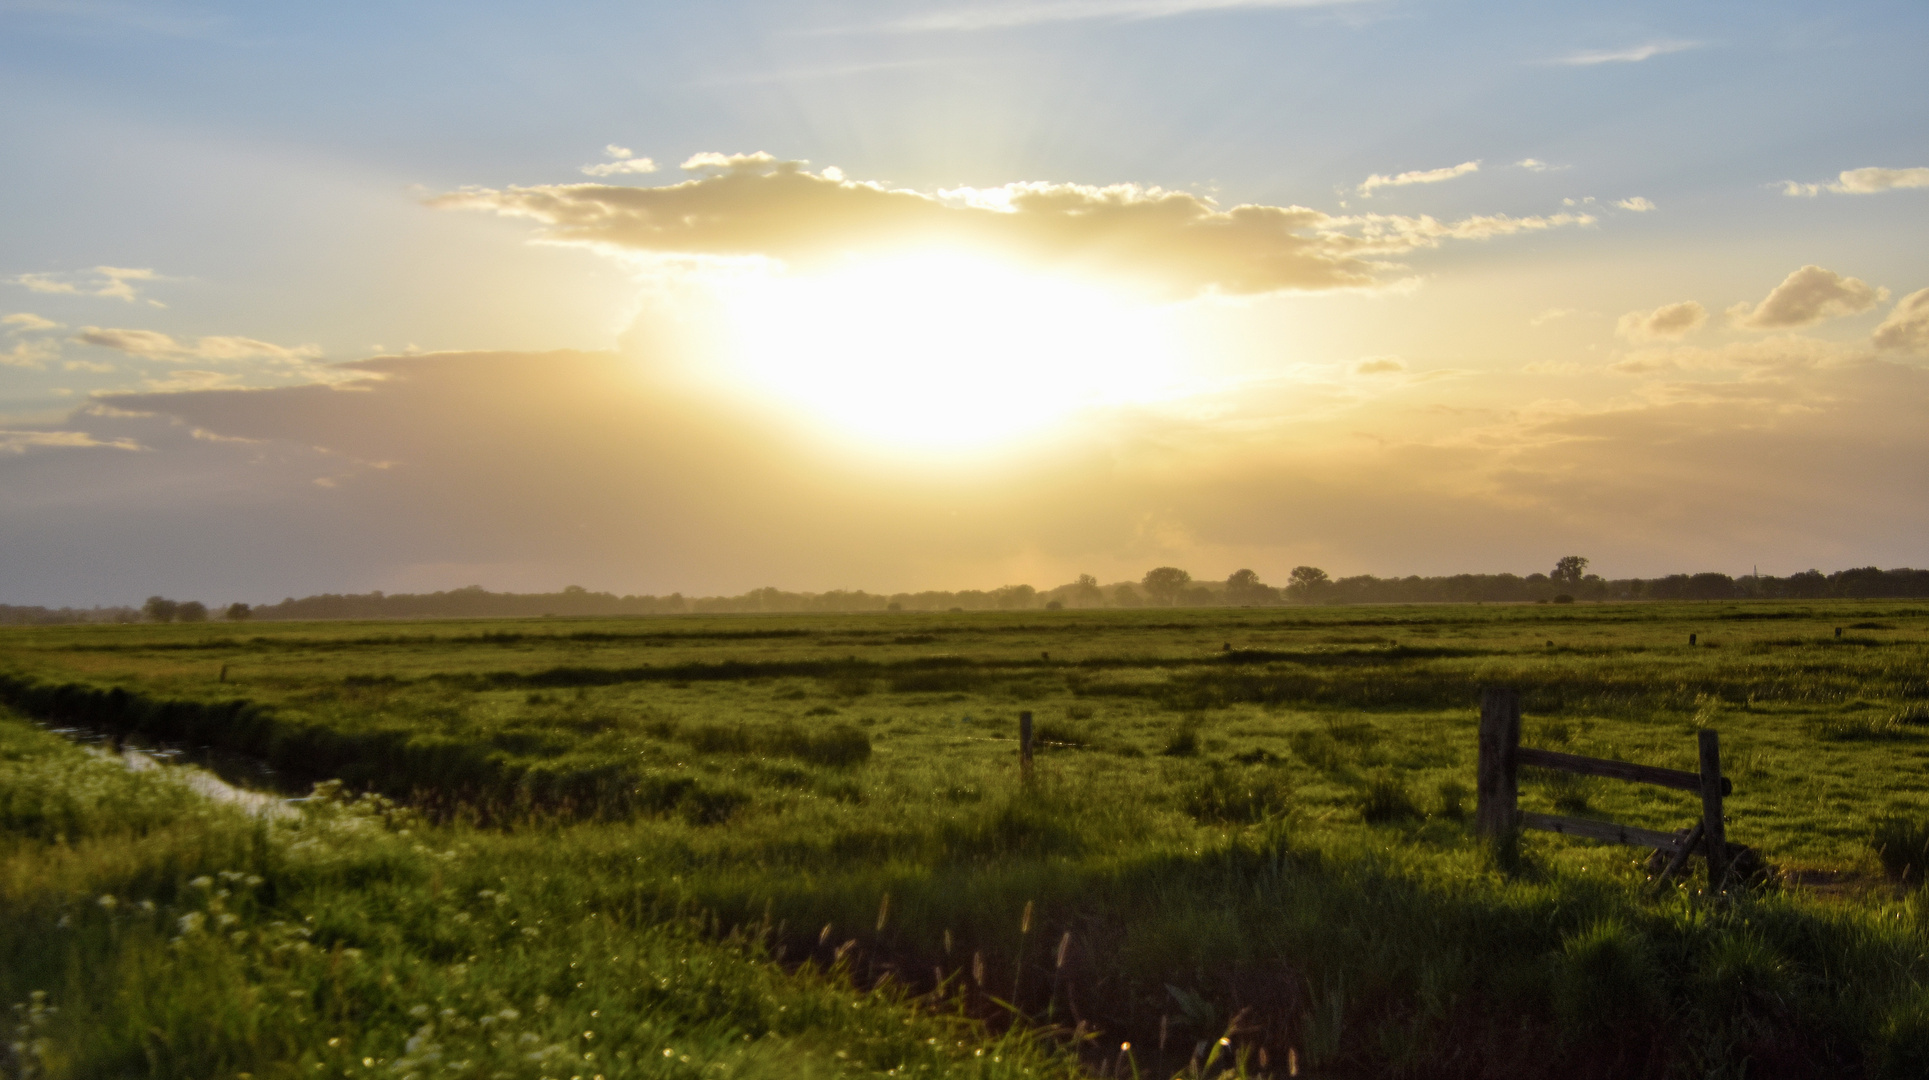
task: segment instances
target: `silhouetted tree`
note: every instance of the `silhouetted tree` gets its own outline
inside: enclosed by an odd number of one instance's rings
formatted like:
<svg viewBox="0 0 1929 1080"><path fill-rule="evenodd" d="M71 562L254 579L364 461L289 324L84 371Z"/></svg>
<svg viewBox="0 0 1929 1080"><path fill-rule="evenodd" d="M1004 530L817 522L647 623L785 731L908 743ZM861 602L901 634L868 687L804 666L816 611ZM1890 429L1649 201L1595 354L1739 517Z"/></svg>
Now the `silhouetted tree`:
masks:
<svg viewBox="0 0 1929 1080"><path fill-rule="evenodd" d="M1176 603L1192 579L1189 573L1175 567L1165 566L1148 571L1140 584L1148 596L1155 602L1165 606L1170 606Z"/></svg>
<svg viewBox="0 0 1929 1080"><path fill-rule="evenodd" d="M1225 598L1227 603L1237 605L1269 603L1276 599L1276 590L1262 583L1257 573L1250 569L1240 569L1229 576L1226 583Z"/></svg>
<svg viewBox="0 0 1929 1080"><path fill-rule="evenodd" d="M1330 585L1330 579L1323 569L1302 565L1294 568L1290 573L1286 590L1288 595L1297 600L1304 602L1313 600Z"/></svg>
<svg viewBox="0 0 1929 1080"><path fill-rule="evenodd" d="M1559 558L1553 571L1549 576L1551 580L1557 583L1569 585L1577 585L1583 580L1589 561L1586 557L1572 555Z"/></svg>
<svg viewBox="0 0 1929 1080"><path fill-rule="evenodd" d="M224 616L229 622L247 621L252 615L252 610L247 603L236 602L230 605L225 611Z"/></svg>
<svg viewBox="0 0 1929 1080"><path fill-rule="evenodd" d="M209 613L207 607L199 601L188 601L180 604L176 610L176 620L186 623L198 623L207 621Z"/></svg>
<svg viewBox="0 0 1929 1080"><path fill-rule="evenodd" d="M167 623L174 621L177 616L180 605L176 602L157 595L147 599L143 606L143 611L147 618L154 622Z"/></svg>
<svg viewBox="0 0 1929 1080"><path fill-rule="evenodd" d="M1132 585L1128 583L1123 583L1115 587L1113 594L1113 605L1122 608L1138 608L1143 606L1143 599Z"/></svg>

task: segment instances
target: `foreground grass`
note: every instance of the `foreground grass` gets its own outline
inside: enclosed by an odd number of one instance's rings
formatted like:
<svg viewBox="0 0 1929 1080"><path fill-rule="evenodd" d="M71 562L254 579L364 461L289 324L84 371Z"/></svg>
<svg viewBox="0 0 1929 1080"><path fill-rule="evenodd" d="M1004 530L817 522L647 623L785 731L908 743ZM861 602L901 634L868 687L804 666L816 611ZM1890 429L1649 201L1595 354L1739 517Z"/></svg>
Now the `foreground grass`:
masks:
<svg viewBox="0 0 1929 1080"><path fill-rule="evenodd" d="M980 1077L1072 1075L1070 1058L1022 1034L995 1039L953 1013L922 1007L889 987L855 991L841 969L787 971L770 961L755 933L720 934L695 911L638 888L635 864L585 860L569 838L423 828L378 802L317 803L296 820L265 823L201 801L164 775L133 774L11 719L0 719L0 959L0 998L15 1003L5 1071L16 1077L650 1076L830 1076L856 1073Z"/></svg>
<svg viewBox="0 0 1929 1080"><path fill-rule="evenodd" d="M46 991L50 1055L118 1045L118 1066L67 1065L68 1073L359 1075L409 1061L396 1075L610 1076L684 1066L790 1075L836 1069L1184 1071L1224 1033L1254 1071L1351 1076L1911 1076L1929 1073L1929 917L1918 897L1884 879L1873 836L1919 836L1927 614L1902 604L1225 612L313 626L65 630L8 637L9 696L39 714L210 742L412 800L427 815L403 819L373 803L315 807L297 822L259 826L186 801L154 779L0 783L9 813L4 903L34 915L0 931L0 990L17 1002ZM1694 727L1720 727L1736 786L1729 833L1783 864L1861 883L1843 898L1776 890L1709 898L1690 886L1653 899L1633 851L1536 836L1498 867L1469 838L1474 686L1505 681L1526 689L1529 744L1691 768ZM1527 777L1524 805L1672 829L1696 814L1691 796L1618 784ZM1047 745L1032 786L1015 779L1011 723L1017 708L1034 710ZM183 983L188 944L226 958ZM251 920L243 943L208 931L224 914ZM528 1055L567 1044L573 1071ZM44 745L22 759L82 770ZM98 814L64 793L100 790Z"/></svg>

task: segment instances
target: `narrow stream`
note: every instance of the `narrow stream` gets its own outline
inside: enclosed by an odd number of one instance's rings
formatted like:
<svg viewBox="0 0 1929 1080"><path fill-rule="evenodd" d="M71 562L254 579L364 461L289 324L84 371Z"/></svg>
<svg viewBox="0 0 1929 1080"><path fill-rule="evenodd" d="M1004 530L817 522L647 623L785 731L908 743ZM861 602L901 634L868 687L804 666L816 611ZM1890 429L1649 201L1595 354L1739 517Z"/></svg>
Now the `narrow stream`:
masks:
<svg viewBox="0 0 1929 1080"><path fill-rule="evenodd" d="M117 753L110 739L102 733L78 726L46 729L83 745L89 753L116 760L132 771L167 770L197 794L214 801L236 806L253 815L271 818L290 816L298 812L291 803L302 800L239 785L251 781L265 787L274 786L275 773L262 763L204 750L199 761L191 759L181 748L139 746L128 740Z"/></svg>

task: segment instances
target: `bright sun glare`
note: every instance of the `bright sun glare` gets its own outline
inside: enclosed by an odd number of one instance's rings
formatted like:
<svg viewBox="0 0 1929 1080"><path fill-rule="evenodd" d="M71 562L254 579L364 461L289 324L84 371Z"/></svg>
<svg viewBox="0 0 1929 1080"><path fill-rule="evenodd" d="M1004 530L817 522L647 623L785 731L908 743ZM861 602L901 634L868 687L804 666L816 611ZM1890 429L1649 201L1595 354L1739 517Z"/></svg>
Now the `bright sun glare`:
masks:
<svg viewBox="0 0 1929 1080"><path fill-rule="evenodd" d="M968 451L1044 431L1084 410L1166 398L1181 375L1172 334L1162 311L1086 283L1020 271L1005 264L962 255L937 253L850 265L818 274L772 274L737 283L726 309L736 375L786 404L801 408L841 435L909 450Z"/></svg>

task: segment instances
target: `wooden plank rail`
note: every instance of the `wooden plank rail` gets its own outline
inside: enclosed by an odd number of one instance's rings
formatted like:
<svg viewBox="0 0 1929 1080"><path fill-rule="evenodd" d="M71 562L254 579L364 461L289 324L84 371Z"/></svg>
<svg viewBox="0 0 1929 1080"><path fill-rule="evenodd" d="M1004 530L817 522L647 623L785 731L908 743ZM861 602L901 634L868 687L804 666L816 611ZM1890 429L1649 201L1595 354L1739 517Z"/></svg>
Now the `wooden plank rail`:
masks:
<svg viewBox="0 0 1929 1080"><path fill-rule="evenodd" d="M1515 750L1515 763L1521 766L1531 766L1642 783L1698 793L1702 790L1702 777L1697 773L1584 756L1549 750L1522 747ZM1722 778L1722 795L1732 795L1732 782Z"/></svg>
<svg viewBox="0 0 1929 1080"><path fill-rule="evenodd" d="M1557 833L1612 843L1656 849L1673 854L1680 848L1681 838L1674 833L1646 829L1605 821L1522 811L1519 815L1520 827Z"/></svg>

